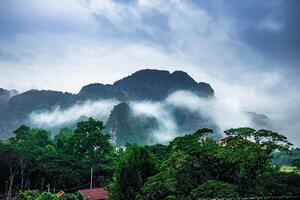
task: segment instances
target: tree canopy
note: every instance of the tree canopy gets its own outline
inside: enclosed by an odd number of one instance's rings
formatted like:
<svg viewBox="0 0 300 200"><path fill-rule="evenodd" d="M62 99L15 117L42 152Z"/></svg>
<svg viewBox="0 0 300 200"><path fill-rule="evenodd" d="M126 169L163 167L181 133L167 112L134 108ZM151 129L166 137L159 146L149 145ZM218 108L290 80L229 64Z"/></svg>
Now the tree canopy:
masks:
<svg viewBox="0 0 300 200"><path fill-rule="evenodd" d="M103 133L104 126L103 122L90 118L85 121L79 122L74 129L63 128L54 136L47 130L21 126L14 131L15 136L7 140L0 142L0 191L9 195L13 195L14 191L22 191L18 197L25 199L35 195L39 198L57 198L50 193L42 192L48 189L55 191L63 190L75 192L79 189L88 187L90 180L90 169L93 168L93 187L107 187L110 192L110 200L190 200L198 198L244 197L261 196L300 195L300 175L296 172L282 172L279 167L274 165L274 159L276 155L290 152L291 144L284 135L268 130L257 130L246 127L230 129L225 131L226 136L223 140L216 141L211 138L212 130L206 128L200 129L194 133L181 136L175 138L167 144L158 144L141 146L137 144L129 144L122 148L116 148L112 143L109 135ZM296 157L289 163L299 167ZM68 195L71 199L76 197ZM41 192L33 192L40 189Z"/></svg>

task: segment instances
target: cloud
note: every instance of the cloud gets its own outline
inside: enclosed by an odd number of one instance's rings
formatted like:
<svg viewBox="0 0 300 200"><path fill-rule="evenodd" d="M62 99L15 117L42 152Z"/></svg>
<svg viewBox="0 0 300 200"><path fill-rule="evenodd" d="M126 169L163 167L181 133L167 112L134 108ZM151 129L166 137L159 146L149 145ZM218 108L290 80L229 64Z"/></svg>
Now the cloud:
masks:
<svg viewBox="0 0 300 200"><path fill-rule="evenodd" d="M111 111L115 105L119 103L118 101L113 99L108 99L110 100L87 101L73 105L74 106L64 109L57 107L52 110L44 112L34 112L29 115L29 121L34 125L39 127L43 127L50 128L70 125L75 122L82 117L93 117L103 121L107 121Z"/></svg>
<svg viewBox="0 0 300 200"><path fill-rule="evenodd" d="M159 142L165 143L171 140L177 136L178 134L177 125L174 118L173 117L171 111L167 108L165 103L163 102L150 102L144 101L146 102L134 102L130 103L130 106L135 116L139 116L142 115L150 117L154 117L158 122L159 129L154 131L155 132L151 133Z"/></svg>
<svg viewBox="0 0 300 200"><path fill-rule="evenodd" d="M23 91L33 88L59 90L74 92L78 92L82 86L92 82L111 83L142 68L154 68L170 70L182 70L188 72L198 81L210 82L216 92L217 99L234 99L243 110L250 110L268 115L277 119L284 118L289 122L299 117L293 110L299 110L299 76L300 72L299 47L300 24L298 19L300 4L298 0L258 1L220 1L146 0L136 0L123 2L115 0L69 0L57 3L49 0L3 0L0 7L0 86L10 89L14 88ZM300 141L295 132L288 134Z"/></svg>
<svg viewBox="0 0 300 200"><path fill-rule="evenodd" d="M160 102L143 101L141 102L132 102L129 104L135 116L143 115L156 118L159 124L159 129L152 133L157 140L161 142L167 142L179 135L184 134L179 132L179 126L174 118L173 111L176 109L181 108L186 109L186 112L195 113L199 113L198 117L204 121L206 119L212 119L213 123L215 123L216 127L220 128L222 132L227 129L235 127L252 126L251 122L248 115L246 115L245 110L243 110L238 100L233 98L221 98L223 99L213 98L208 99L206 98L202 98L191 92L187 91L176 91L168 96L166 99ZM198 128L206 128L200 126L200 123Z"/></svg>
<svg viewBox="0 0 300 200"><path fill-rule="evenodd" d="M211 98L209 99L205 98L201 98L191 92L187 91L177 91L169 96L166 100L167 103L176 107L180 107L185 108L192 112L197 112L201 115L205 116L212 119L221 130L223 131L230 128L236 127L251 126L248 116L243 112L245 112L242 108L238 100L233 97L232 98L226 97L228 98Z"/></svg>
<svg viewBox="0 0 300 200"><path fill-rule="evenodd" d="M263 30L274 32L279 32L283 30L284 26L284 24L274 20L270 20L266 19L268 20L264 20L259 23L258 27Z"/></svg>

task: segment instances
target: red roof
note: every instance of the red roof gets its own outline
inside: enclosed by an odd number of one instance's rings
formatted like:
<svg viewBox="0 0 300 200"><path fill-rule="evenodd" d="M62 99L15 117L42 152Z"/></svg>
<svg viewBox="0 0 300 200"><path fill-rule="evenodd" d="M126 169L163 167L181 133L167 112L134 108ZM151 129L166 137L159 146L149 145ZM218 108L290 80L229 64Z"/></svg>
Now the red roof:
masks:
<svg viewBox="0 0 300 200"><path fill-rule="evenodd" d="M104 188L95 188L91 189L87 189L79 190L79 192L83 193L85 196L89 198L89 200L101 200L108 199L108 191Z"/></svg>

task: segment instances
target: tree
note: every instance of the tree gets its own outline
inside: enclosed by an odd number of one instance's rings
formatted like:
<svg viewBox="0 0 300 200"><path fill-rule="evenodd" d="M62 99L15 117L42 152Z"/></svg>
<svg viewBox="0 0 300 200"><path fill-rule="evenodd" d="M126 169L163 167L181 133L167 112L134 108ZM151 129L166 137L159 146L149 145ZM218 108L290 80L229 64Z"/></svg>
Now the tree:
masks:
<svg viewBox="0 0 300 200"><path fill-rule="evenodd" d="M202 141L203 143L213 131L210 129L204 128L198 130L194 133L192 134L188 134L180 137L176 137L173 141L171 141L167 149L169 152L173 151L177 151L179 150L184 151L189 150L189 151L193 149L194 148L198 148Z"/></svg>
<svg viewBox="0 0 300 200"><path fill-rule="evenodd" d="M165 199L170 196L172 196L177 193L176 192L176 181L172 176L169 171L163 171L153 176L149 177L143 186L141 190L141 193L139 199L146 200L156 200Z"/></svg>
<svg viewBox="0 0 300 200"><path fill-rule="evenodd" d="M89 180L89 170L92 166L94 170L95 179L99 186L107 185L111 178L113 174L112 166L114 159L115 151L110 141L110 136L102 132L104 128L102 121L98 121L92 118L87 119L89 120L77 123L76 128L74 131L74 135L69 139L68 148L69 153L76 157L80 161L85 168L83 172L82 172L86 178L86 180Z"/></svg>
<svg viewBox="0 0 300 200"><path fill-rule="evenodd" d="M238 188L240 193L246 195L253 195L257 192L252 186L257 184L261 174L270 169L270 162L272 157L275 150L283 150L287 151L292 144L288 142L286 137L276 132L271 131L262 129L257 131L254 129L246 127L241 127L243 128L238 128L226 130L225 132L228 137L224 148L231 153L229 158L236 161L238 164L238 170L235 176L235 181L239 186Z"/></svg>
<svg viewBox="0 0 300 200"><path fill-rule="evenodd" d="M111 199L116 200L125 200L129 199L133 200L138 198L142 187L146 181L148 177L151 177L155 172L155 168L156 162L155 158L145 147L141 147L136 145L133 145L126 149L126 150L120 157L117 163L115 171L115 178L110 188Z"/></svg>
<svg viewBox="0 0 300 200"><path fill-rule="evenodd" d="M170 198L175 196L178 199L184 199L189 196L192 190L200 184L213 177L214 178L226 180L232 180L232 175L236 168L234 163L227 159L229 152L228 154L221 152L225 149L214 141L210 140L206 134L207 139L204 139L201 130L193 134L175 138L168 147L168 153L158 169L160 171L152 177L148 178L142 189L142 195L144 199L161 199ZM205 133L207 133L205 129Z"/></svg>
<svg viewBox="0 0 300 200"><path fill-rule="evenodd" d="M162 144L154 144L156 145L145 146L158 160L163 160L166 155L167 151L167 146Z"/></svg>
<svg viewBox="0 0 300 200"><path fill-rule="evenodd" d="M294 165L292 166L295 166L299 171L300 169L300 159L295 159L292 164Z"/></svg>
<svg viewBox="0 0 300 200"><path fill-rule="evenodd" d="M275 132L268 130L262 129L255 131L257 130L247 127L244 127L240 128L235 128L224 131L226 135L236 140L240 140L249 141L252 139L254 140L256 144L257 144L269 154L270 154L275 150L285 150L285 151L289 150L292 145L292 143L288 142L287 137L276 132Z"/></svg>
<svg viewBox="0 0 300 200"><path fill-rule="evenodd" d="M7 195L7 199L9 200L11 196L15 179L17 172L19 168L18 155L14 148L9 144L3 144L5 145L1 145L0 151L1 149L0 156L1 154L0 160L1 158L1 163L5 164L5 167L7 167L3 170L7 170L8 177L9 183Z"/></svg>
<svg viewBox="0 0 300 200"><path fill-rule="evenodd" d="M50 138L50 134L48 131L41 129L31 129L23 125L14 131L15 135L16 133L15 139L11 140L13 147L16 151L18 155L19 168L20 174L20 190L23 190L26 185L27 187L29 183L29 177L31 173L38 169L39 165L36 161L42 155L42 149L51 142Z"/></svg>
<svg viewBox="0 0 300 200"><path fill-rule="evenodd" d="M20 126L20 127L16 129L13 133L15 134L15 138L17 141L27 139L25 138L29 135L30 131L30 127L23 125Z"/></svg>
<svg viewBox="0 0 300 200"><path fill-rule="evenodd" d="M235 185L227 183L220 181L213 180L209 180L207 181L196 188L192 190L191 195L193 199L202 198L229 198L238 197L239 195L237 191L237 187Z"/></svg>

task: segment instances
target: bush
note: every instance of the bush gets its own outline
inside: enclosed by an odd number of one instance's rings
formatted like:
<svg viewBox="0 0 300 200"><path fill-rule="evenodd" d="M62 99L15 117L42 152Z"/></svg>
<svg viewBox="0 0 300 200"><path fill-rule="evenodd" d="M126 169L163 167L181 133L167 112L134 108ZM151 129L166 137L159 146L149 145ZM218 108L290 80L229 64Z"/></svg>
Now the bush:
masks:
<svg viewBox="0 0 300 200"><path fill-rule="evenodd" d="M26 190L28 191L20 192L18 195L16 199L17 200L87 200L87 199L83 194L78 192L74 194L71 194L69 193L62 196L60 196L56 194L48 192L46 192L40 193L39 191L35 190Z"/></svg>
<svg viewBox="0 0 300 200"><path fill-rule="evenodd" d="M74 194L66 194L64 195L59 199L64 200L85 200L87 199L82 193L78 192Z"/></svg>
<svg viewBox="0 0 300 200"><path fill-rule="evenodd" d="M41 193L41 195L35 200L59 200L59 199L58 195L48 192L45 192Z"/></svg>
<svg viewBox="0 0 300 200"><path fill-rule="evenodd" d="M202 184L196 188L192 190L192 197L195 198L203 197L206 198L228 198L237 197L239 196L237 192L236 186L231 184L220 181L212 180L208 180L208 181Z"/></svg>
<svg viewBox="0 0 300 200"><path fill-rule="evenodd" d="M39 191L35 190L26 190L28 191L23 191L18 194L16 199L19 200L36 200L40 195Z"/></svg>

